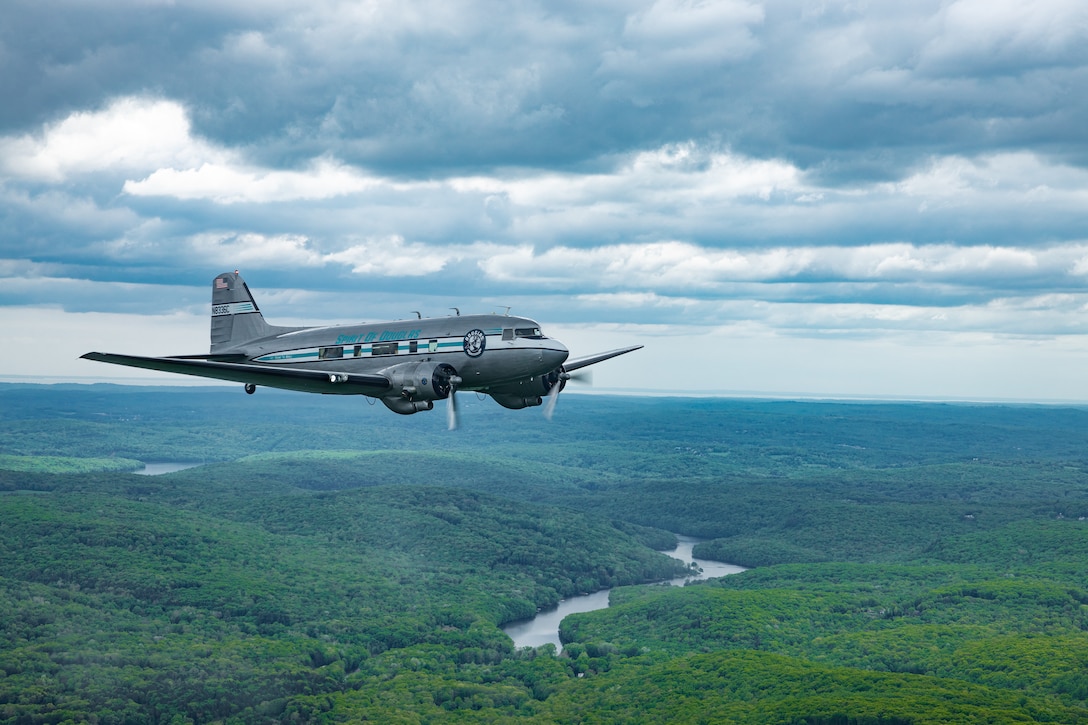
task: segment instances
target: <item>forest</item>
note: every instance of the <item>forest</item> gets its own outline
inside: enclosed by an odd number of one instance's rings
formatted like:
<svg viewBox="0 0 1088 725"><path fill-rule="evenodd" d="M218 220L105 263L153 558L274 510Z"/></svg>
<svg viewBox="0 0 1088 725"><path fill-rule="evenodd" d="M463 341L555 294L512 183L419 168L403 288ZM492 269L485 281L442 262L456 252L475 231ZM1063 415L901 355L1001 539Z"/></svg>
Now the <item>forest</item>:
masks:
<svg viewBox="0 0 1088 725"><path fill-rule="evenodd" d="M399 417L359 399L223 387L147 387L11 384L0 391L0 723L551 722L704 722L890 725L936 723L1088 722L1088 407L677 398L564 395L553 421L462 395L460 430L446 432L443 414ZM559 632L565 647L516 648L500 627L573 595L611 588L610 608L566 617ZM678 534L700 538L696 556L751 567L741 574L675 587L658 585L684 568L666 555ZM186 462L191 468L154 477L136 473L152 462Z"/></svg>

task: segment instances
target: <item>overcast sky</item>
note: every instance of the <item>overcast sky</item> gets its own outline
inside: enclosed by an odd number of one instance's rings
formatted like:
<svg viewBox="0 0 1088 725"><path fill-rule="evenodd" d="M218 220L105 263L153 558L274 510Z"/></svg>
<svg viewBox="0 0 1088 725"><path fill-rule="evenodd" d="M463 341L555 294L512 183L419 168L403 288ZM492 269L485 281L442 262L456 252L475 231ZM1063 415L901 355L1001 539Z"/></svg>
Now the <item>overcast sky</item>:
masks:
<svg viewBox="0 0 1088 725"><path fill-rule="evenodd" d="M1081 0L916 2L624 2L427 2L70 0L5 0L0 42L0 379L41 381L146 378L148 374L76 359L87 350L165 355L207 351L210 283L216 273L239 268L273 324L344 323L504 308L535 319L579 355L641 342L647 349L600 365L595 379L601 389L962 399L1088 400L1088 5Z"/></svg>

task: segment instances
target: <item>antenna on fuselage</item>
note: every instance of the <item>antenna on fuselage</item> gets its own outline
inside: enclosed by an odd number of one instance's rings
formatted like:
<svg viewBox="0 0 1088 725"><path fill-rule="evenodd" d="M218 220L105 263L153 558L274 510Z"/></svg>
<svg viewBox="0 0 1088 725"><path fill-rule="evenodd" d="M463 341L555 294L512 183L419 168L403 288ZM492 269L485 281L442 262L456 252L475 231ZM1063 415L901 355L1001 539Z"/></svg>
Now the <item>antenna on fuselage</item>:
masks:
<svg viewBox="0 0 1088 725"><path fill-rule="evenodd" d="M417 319L422 319L420 311L411 311L413 312L417 315Z"/></svg>
<svg viewBox="0 0 1088 725"><path fill-rule="evenodd" d="M448 309L450 309L454 310L456 314L456 316L460 317L460 312L459 308L455 307L452 307Z"/></svg>
<svg viewBox="0 0 1088 725"><path fill-rule="evenodd" d="M503 307L505 310L504 316L509 316L511 306L502 306L499 307Z"/></svg>

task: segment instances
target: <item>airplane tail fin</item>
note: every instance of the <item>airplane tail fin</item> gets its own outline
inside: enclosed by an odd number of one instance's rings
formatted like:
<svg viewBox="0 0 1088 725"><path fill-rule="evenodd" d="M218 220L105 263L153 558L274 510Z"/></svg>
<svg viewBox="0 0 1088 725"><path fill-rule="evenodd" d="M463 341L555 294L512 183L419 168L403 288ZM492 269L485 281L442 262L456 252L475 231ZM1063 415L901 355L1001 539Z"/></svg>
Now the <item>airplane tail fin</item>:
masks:
<svg viewBox="0 0 1088 725"><path fill-rule="evenodd" d="M212 282L211 343L210 352L215 353L227 350L247 341L276 333L279 329L266 323L248 287L237 271L218 274Z"/></svg>

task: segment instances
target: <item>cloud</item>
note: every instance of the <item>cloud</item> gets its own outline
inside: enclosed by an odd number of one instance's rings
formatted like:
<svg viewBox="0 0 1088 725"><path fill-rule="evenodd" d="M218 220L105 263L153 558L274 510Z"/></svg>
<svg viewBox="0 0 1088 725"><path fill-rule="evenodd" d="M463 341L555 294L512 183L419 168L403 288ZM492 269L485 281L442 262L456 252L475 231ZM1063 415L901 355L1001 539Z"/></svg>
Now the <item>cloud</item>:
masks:
<svg viewBox="0 0 1088 725"><path fill-rule="evenodd" d="M424 169L444 175L505 165L589 164L612 153L716 136L739 154L835 171L867 169L890 180L919 159L956 147L1022 149L1046 139L1052 154L1079 159L1082 147L1085 70L1085 12L1077 2L922 2L913 4L700 2L678 0L547 7L532 3L395 3L391 2L235 3L65 3L63 13L15 0L0 35L11 72L0 83L7 100L0 117L5 129L26 129L110 99L154 92L192 108L198 135L288 168L325 155L387 174Z"/></svg>
<svg viewBox="0 0 1088 725"><path fill-rule="evenodd" d="M1047 239L1065 224L1077 231L1088 185L1088 172L1026 152L929 158L897 182L857 183L851 190L826 186L798 167L780 159L753 159L716 145L688 141L612 157L607 165L586 171L509 168L483 175L399 179L384 177L325 155L293 171L258 165L239 152L193 137L186 111L170 100L121 98L100 113L81 112L45 128L34 153L20 155L26 137L0 139L8 164L33 168L26 160L51 158L57 192L6 191L10 210L21 210L40 230L46 217L56 239L69 235L52 254L11 245L8 252L42 260L96 254L130 265L176 266L180 256L194 270L227 267L348 270L350 277L442 277L446 285L483 283L482 291L506 295L518 286L592 294L629 294L633 300L693 294L774 299L791 292L805 299L845 299L852 295L908 303L934 294L944 304L995 297L1055 285L1062 288L1082 282L1085 247L1076 237L1060 244ZM162 148L139 138L112 156L102 140L118 132L117 119L127 111L174 119ZM103 169L146 175L117 183L107 204L69 192ZM201 228L189 232L182 223L192 213L169 203L200 203ZM931 241L921 232L927 225L953 241ZM449 229L459 230L457 242L439 239ZM1028 220L1038 225L1027 238L1020 231ZM153 203L138 212L124 201ZM595 236L630 240L602 244ZM358 234L359 221L374 232Z"/></svg>
<svg viewBox="0 0 1088 725"><path fill-rule="evenodd" d="M325 199L364 192L383 184L380 180L368 177L331 160L320 159L315 161L305 171L281 171L223 164L202 163L199 167L183 169L167 168L157 170L141 181L125 181L122 191L135 196L167 196L185 200L205 199L224 204L241 203L257 203Z"/></svg>
<svg viewBox="0 0 1088 725"><path fill-rule="evenodd" d="M217 261L218 267L244 266L262 266L272 259L278 265L288 265L292 267L309 267L322 265L322 255L314 250L306 238L293 235L268 236L257 234L218 234L211 233L198 235L188 240L188 247L201 258Z"/></svg>
<svg viewBox="0 0 1088 725"><path fill-rule="evenodd" d="M39 136L28 135L0 140L0 160L6 173L36 180L60 182L75 174L109 171L127 172L154 169L173 164L191 164L224 155L207 144L193 138L187 111L178 102L140 97L124 97L114 101L101 111L77 112L56 123L47 125Z"/></svg>
<svg viewBox="0 0 1088 725"><path fill-rule="evenodd" d="M909 4L668 0L586 4L316 0L310 3L166 2L39 3L11 0L0 28L0 199L0 312L5 321L26 306L57 305L66 312L118 313L140 303L157 312L203 310L210 274L242 266L282 316L322 322L351 308L395 316L420 308L513 306L554 323L657 336L692 328L719 354L730 351L722 328L784 354L795 343L835 365L830 340L851 340L850 350L886 364L882 344L902 352L930 332L944 345L972 345L976 361L1000 349L1005 336L1029 336L1060 359L1083 336L1088 250L1083 221L1088 192L1088 44L1088 11L1072 0L930 0Z"/></svg>
<svg viewBox="0 0 1088 725"><path fill-rule="evenodd" d="M1034 0L1030 2L1017 2L1013 0L959 0L949 4L938 13L939 31L924 44L918 65L929 72L978 73L1022 73L1026 70L1057 65L1082 64L1088 60L1088 51L1083 42L1088 29L1088 8L1074 0Z"/></svg>
<svg viewBox="0 0 1088 725"><path fill-rule="evenodd" d="M389 276L418 277L440 272L451 262L481 252L471 248L438 248L417 243L405 243L403 238L395 237L383 239L372 239L354 244L345 250L325 256L326 262L348 264L354 274Z"/></svg>
<svg viewBox="0 0 1088 725"><path fill-rule="evenodd" d="M818 176L784 160L752 158L713 143L682 142L613 156L589 170L542 170L512 166L483 174L400 178L384 176L324 154L288 170L260 164L238 150L212 144L193 135L187 114L176 102L125 97L98 113L80 112L45 128L37 142L26 136L0 138L0 162L39 182L53 180L43 193L20 189L15 178L6 190L14 224L21 224L19 210L71 235L64 218L91 222L72 239L98 234L97 245L107 249L154 247L132 242L153 232L178 238L176 221L199 217L203 226L224 229L223 234L308 237L318 253L341 253L355 245L360 221L372 239L398 239L435 248L452 229L458 246L487 242L507 249L589 246L596 236L658 246L673 241L717 248L838 246L913 238L918 246L946 243L955 246L1033 246L1076 235L1088 187L1088 171L1029 152L1001 153L972 157L953 155L927 157L896 182L855 182L850 189L824 184ZM115 149L109 143L126 128L118 119L130 111L150 125L164 116L173 124L159 135L147 131ZM170 201L204 203L187 211L170 205ZM715 265L752 264L722 257ZM100 237L121 227L128 229L111 240ZM94 181L105 170L114 174L104 181ZM420 268L441 269L428 259ZM51 204L59 213L42 215Z"/></svg>
<svg viewBox="0 0 1088 725"><path fill-rule="evenodd" d="M878 244L855 247L806 247L757 250L711 249L677 241L637 245L613 245L586 249L554 247L539 255L529 246L499 252L479 262L485 274L503 280L519 280L526 284L631 289L714 291L725 295L731 282L779 283L792 281L849 282L889 282L975 284L993 289L1039 286L1058 282L1080 284L1076 278L1085 274L1088 243L1064 245L1040 249L1022 249L987 246L961 247L953 245L916 246L906 243Z"/></svg>
<svg viewBox="0 0 1088 725"><path fill-rule="evenodd" d="M617 46L603 51L594 76L604 81L603 97L626 100L637 106L646 106L676 94L677 84L698 88L704 83L706 71L745 59L759 50L760 44L751 29L763 22L764 14L760 5L741 1L697 2L686 0L656 0L650 7L636 11L626 16Z"/></svg>
<svg viewBox="0 0 1088 725"><path fill-rule="evenodd" d="M795 193L804 191L798 168L782 161L753 159L686 142L634 153L606 173L578 174L544 174L520 179L507 185L505 190L513 203L531 206L548 207L606 201L660 205L679 203L694 205L735 199L752 198L766 201L777 192ZM502 183L496 180L491 185L492 190L502 188Z"/></svg>

